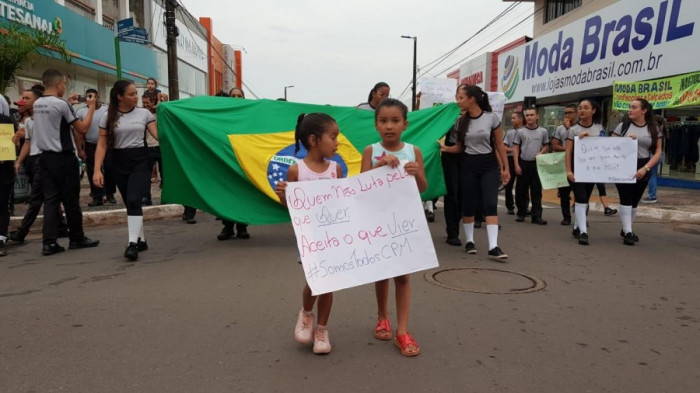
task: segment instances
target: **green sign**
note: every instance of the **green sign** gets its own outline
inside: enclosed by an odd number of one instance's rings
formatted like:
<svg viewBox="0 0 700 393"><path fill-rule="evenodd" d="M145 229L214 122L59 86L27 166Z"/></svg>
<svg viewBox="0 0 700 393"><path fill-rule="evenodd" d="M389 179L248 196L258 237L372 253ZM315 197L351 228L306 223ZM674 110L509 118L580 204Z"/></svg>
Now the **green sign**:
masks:
<svg viewBox="0 0 700 393"><path fill-rule="evenodd" d="M555 152L557 153L541 154L536 157L537 167L538 172L543 189L552 189L569 186L566 174L565 157L565 152Z"/></svg>
<svg viewBox="0 0 700 393"><path fill-rule="evenodd" d="M677 76L638 82L615 82L613 90L613 110L625 111L629 109L629 103L637 98L643 98L650 102L655 109L673 108L685 106L700 105L700 72L695 72Z"/></svg>

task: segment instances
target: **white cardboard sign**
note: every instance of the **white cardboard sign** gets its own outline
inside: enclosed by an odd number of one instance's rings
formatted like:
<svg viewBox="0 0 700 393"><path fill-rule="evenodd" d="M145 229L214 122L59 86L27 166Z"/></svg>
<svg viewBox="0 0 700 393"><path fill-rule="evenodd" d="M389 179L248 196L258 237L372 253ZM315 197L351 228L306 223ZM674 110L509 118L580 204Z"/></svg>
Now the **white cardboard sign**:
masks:
<svg viewBox="0 0 700 393"><path fill-rule="evenodd" d="M582 139L576 137L574 142L574 175L576 182L591 183L636 183L635 175L637 171L637 140L627 137L586 137Z"/></svg>
<svg viewBox="0 0 700 393"><path fill-rule="evenodd" d="M326 293L432 268L438 267L438 261L423 209L418 189L414 177L406 173L402 166L397 168L381 167L350 178L289 183L286 192L287 203L295 233L306 280L314 295Z"/></svg>

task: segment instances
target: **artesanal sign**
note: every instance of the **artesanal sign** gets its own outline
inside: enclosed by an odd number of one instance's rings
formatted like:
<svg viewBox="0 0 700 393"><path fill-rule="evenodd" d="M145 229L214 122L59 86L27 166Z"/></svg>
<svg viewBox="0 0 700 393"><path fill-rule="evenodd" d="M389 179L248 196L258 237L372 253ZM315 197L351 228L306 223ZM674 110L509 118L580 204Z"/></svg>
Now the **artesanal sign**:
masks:
<svg viewBox="0 0 700 393"><path fill-rule="evenodd" d="M63 27L61 19L56 17L51 20L47 19L36 13L34 3L26 0L0 0L0 19L4 19L24 25L34 29L42 31L49 34L61 34Z"/></svg>
<svg viewBox="0 0 700 393"><path fill-rule="evenodd" d="M643 98L650 102L655 109L673 108L685 106L700 105L700 72L695 72L677 76L637 82L615 82L613 93L613 109L623 111L629 109L629 103L636 98Z"/></svg>

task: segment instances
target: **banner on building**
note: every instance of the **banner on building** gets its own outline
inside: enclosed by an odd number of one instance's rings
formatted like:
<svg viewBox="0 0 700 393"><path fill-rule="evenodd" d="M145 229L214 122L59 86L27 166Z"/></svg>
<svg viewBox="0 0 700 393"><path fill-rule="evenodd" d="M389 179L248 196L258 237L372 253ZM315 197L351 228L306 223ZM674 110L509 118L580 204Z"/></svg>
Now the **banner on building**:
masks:
<svg viewBox="0 0 700 393"><path fill-rule="evenodd" d="M700 72L696 72L677 76L637 82L615 82L613 93L613 110L625 111L629 109L630 102L637 98L643 98L650 102L655 109L674 108L695 105L700 105Z"/></svg>
<svg viewBox="0 0 700 393"><path fill-rule="evenodd" d="M548 97L610 87L615 80L647 80L696 71L700 60L700 51L694 50L700 36L700 0L619 0L600 10L584 16L573 22L498 56L498 77L500 90L504 91L509 103L523 101L525 96Z"/></svg>
<svg viewBox="0 0 700 393"><path fill-rule="evenodd" d="M354 108L306 104L267 100L246 100L206 96L162 103L158 108L159 140L164 163L163 201L192 206L232 221L254 224L268 224L289 221L289 213L280 203L274 191L277 181L285 180L288 168L306 155L304 147L295 154L294 128L299 114L317 112L329 114L338 122L340 131L338 149L333 160L337 161L346 177L357 175L360 170L362 152L365 147L380 140L374 125L374 112ZM452 103L408 113L409 128L402 134L402 139L419 147L423 154L428 188L421 196L425 201L445 194L445 187L437 140L453 125L459 113L457 105Z"/></svg>

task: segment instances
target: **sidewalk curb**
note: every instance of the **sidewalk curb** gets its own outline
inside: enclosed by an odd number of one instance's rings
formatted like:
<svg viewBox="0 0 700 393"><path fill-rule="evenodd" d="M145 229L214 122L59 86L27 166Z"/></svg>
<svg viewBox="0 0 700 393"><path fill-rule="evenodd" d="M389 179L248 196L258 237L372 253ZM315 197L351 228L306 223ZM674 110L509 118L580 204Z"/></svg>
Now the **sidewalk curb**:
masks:
<svg viewBox="0 0 700 393"><path fill-rule="evenodd" d="M122 224L127 222L127 217L126 208L121 209L89 212L83 212L83 227L92 227L96 226ZM143 208L144 220L156 220L180 216L182 215L183 211L182 205L168 204L164 205L152 206ZM23 217L19 216L13 216L10 220L10 227L19 227ZM43 215L39 215L33 226L36 228L43 226Z"/></svg>
<svg viewBox="0 0 700 393"><path fill-rule="evenodd" d="M678 210L673 210L651 207L640 204L637 210L636 216L641 217L681 223L700 224L700 213L696 213ZM591 210L602 212L604 211L603 205L599 202L595 203L591 203L590 206Z"/></svg>

